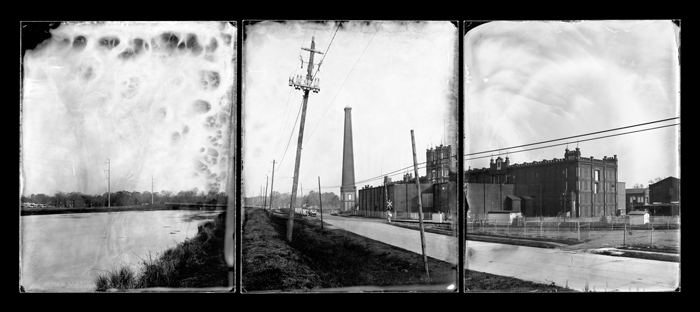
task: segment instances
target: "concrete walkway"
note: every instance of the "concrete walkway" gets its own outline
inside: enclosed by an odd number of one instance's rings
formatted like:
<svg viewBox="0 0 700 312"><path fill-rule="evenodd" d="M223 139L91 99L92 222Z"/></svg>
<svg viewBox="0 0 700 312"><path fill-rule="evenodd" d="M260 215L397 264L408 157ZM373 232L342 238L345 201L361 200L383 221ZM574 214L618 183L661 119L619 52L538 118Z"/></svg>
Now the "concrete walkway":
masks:
<svg viewBox="0 0 700 312"><path fill-rule="evenodd" d="M385 219L354 218L330 216L324 214L323 221L339 228L379 241L401 248L420 254L422 254L421 247L420 233L421 232L389 225ZM454 264L458 264L458 239L454 237L425 232L426 246L426 253L430 257L450 263Z"/></svg>
<svg viewBox="0 0 700 312"><path fill-rule="evenodd" d="M680 263L592 254L582 251L570 251L472 241L467 241L468 257L465 262L468 269L483 272L504 276L509 276L530 281L548 284L552 282L559 286L567 286L575 290L581 291L585 289L587 284L590 291L672 291L680 285Z"/></svg>
<svg viewBox="0 0 700 312"><path fill-rule="evenodd" d="M467 240L466 245L469 256L465 260L466 267L471 270L503 276L508 276L524 280L549 284L553 282L559 286L566 286L578 291L586 290L586 284L589 291L674 291L680 284L680 263L591 254L584 251L571 251L472 241ZM421 250L419 232L390 225L383 219L349 218L323 215L325 222L348 231L420 254ZM448 262L456 264L458 249L457 243L458 239L454 237L430 233L425 233L428 256Z"/></svg>

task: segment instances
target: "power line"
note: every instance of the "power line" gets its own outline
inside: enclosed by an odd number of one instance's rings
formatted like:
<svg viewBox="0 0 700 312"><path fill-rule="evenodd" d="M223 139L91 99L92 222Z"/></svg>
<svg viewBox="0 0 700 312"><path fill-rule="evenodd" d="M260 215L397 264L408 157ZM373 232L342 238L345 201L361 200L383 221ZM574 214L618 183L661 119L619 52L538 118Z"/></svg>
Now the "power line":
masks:
<svg viewBox="0 0 700 312"><path fill-rule="evenodd" d="M376 30L367 44L365 48L356 62L353 66L351 70L348 74L338 90L324 112L316 125L309 136L308 135L306 142L308 142L303 144L304 147L307 144L313 134L328 110L332 104L351 74L365 52L369 46L377 32L381 28L383 21L382 21Z"/></svg>
<svg viewBox="0 0 700 312"><path fill-rule="evenodd" d="M290 136L288 140L288 142L281 160L280 161L277 166L279 168L285 157L292 137L294 133L294 130L296 127L297 122L301 113L302 105L300 105L299 108L298 114L295 120L295 122L291 132L290 131Z"/></svg>
<svg viewBox="0 0 700 312"><path fill-rule="evenodd" d="M312 80L316 77L316 75L320 70L320 68L328 53L328 51L338 30L342 23L343 22L339 22L337 27L331 40L321 60L318 65L316 72L313 77Z"/></svg>
<svg viewBox="0 0 700 312"><path fill-rule="evenodd" d="M280 142L282 137L282 130L286 125L289 105L292 92L293 89L290 89L286 103L285 110L283 114L283 121L280 125L280 128L278 133L278 137L276 141L275 147L273 151L273 155L275 155ZM296 92L295 95L294 100L296 97Z"/></svg>
<svg viewBox="0 0 700 312"><path fill-rule="evenodd" d="M678 117L666 119L624 127L601 131L559 139L545 141L511 147L467 154L465 156L470 155L474 155L497 151L506 150L514 148L528 146L572 138L601 133L613 131L655 123L676 119L680 118ZM680 125L680 123L660 126L636 130L620 133L597 137L576 141L579 142L583 142L597 140L612 137L630 134L674 126ZM389 173L362 180L356 182L356 184L364 183L380 179L386 176L393 176L402 173L401 171L414 167L412 165L406 167L389 172ZM515 153L548 148L570 144L567 142L565 143L561 143L545 146L536 147L528 149L516 151L509 151L509 153ZM482 156L465 159L465 161L491 157L491 155L486 156ZM329 186L321 188L332 188L339 187L341 186ZM427 163L427 161L418 164L419 166ZM417 168L420 169L427 168L425 166Z"/></svg>
<svg viewBox="0 0 700 312"><path fill-rule="evenodd" d="M581 140L576 141L578 142L583 142L596 140L601 139L634 133L646 131L679 125L681 124L679 123L673 124L654 127L620 133L603 136L587 139ZM565 143L560 143L551 145L532 148L523 150L515 151L509 151L509 153L515 153L528 151L548 148L565 145L569 144L569 142ZM465 159L463 160L472 160L491 157L492 156L479 156L481 157L476 157ZM471 153L474 154L479 154L484 152L478 153Z"/></svg>
<svg viewBox="0 0 700 312"><path fill-rule="evenodd" d="M556 139L527 144L497 149L479 152L466 154L463 156L468 156L486 153L493 152L499 152L503 150L507 150L516 148L542 144L557 141L565 140L580 137L603 133L625 129L645 125L667 121L681 118L679 117L674 117L660 120L643 123L622 127L594 132L578 135ZM582 141L581 139L577 141Z"/></svg>

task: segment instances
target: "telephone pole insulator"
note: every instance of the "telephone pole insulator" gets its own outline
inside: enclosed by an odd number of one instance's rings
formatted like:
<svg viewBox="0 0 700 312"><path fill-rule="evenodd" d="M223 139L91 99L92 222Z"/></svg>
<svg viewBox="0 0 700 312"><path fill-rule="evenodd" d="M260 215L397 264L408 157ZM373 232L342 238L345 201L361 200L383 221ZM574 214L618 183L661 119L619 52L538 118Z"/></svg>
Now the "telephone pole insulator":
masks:
<svg viewBox="0 0 700 312"><path fill-rule="evenodd" d="M315 46L314 37L312 36L311 44L310 48L306 48L302 47L302 50L309 51L309 59L307 73L305 79L300 75L296 75L290 76L289 85L304 92L303 99L301 119L300 122L296 156L293 183L292 188L287 226L287 238L288 242L292 242L292 237L294 221L294 207L296 199L302 148L306 111L310 90L317 94L320 90L319 85L320 81L317 77L315 80L312 74L313 66L314 53L323 54L319 51L315 50Z"/></svg>

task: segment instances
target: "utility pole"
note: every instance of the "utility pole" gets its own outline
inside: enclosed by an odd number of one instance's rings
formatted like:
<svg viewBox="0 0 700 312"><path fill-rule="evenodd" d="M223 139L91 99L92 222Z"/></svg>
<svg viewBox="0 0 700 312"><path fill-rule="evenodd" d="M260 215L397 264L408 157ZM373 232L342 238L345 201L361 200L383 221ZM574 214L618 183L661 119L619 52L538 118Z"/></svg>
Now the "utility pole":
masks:
<svg viewBox="0 0 700 312"><path fill-rule="evenodd" d="M272 177L271 181L270 192L270 202L269 206L270 208L270 212L273 208L273 192L274 178L275 160L273 159Z"/></svg>
<svg viewBox="0 0 700 312"><path fill-rule="evenodd" d="M268 182L268 178L266 175L266 183L264 199L263 208L264 210L267 209L267 203L266 205L267 199L267 188Z"/></svg>
<svg viewBox="0 0 700 312"><path fill-rule="evenodd" d="M111 207L111 203L110 198L111 194L110 187L111 167L110 160L108 157L106 163L108 167L107 172L108 190L108 208Z"/></svg>
<svg viewBox="0 0 700 312"><path fill-rule="evenodd" d="M295 164L295 168L292 187L290 203L290 208L287 227L287 240L292 243L292 237L294 221L294 205L296 198L297 187L303 140L303 133L305 123L306 111L309 95L309 91L316 93L320 91L318 78L314 79L312 74L313 66L314 53L323 54L322 52L315 50L315 45L314 38L313 35L310 48L301 48L302 50L309 51L309 58L306 77L303 80L301 74L290 78L289 85L304 92L303 99L302 112L300 124Z"/></svg>
<svg viewBox="0 0 700 312"><path fill-rule="evenodd" d="M152 174L152 189L151 193L152 197L151 195L152 198L151 205L155 204L154 203L154 197L153 193L154 187L154 179Z"/></svg>
<svg viewBox="0 0 700 312"><path fill-rule="evenodd" d="M417 191L418 197L419 219L420 234L421 240L421 245L425 269L428 280L430 280L427 258L425 245L424 230L423 219L422 206L420 186L419 175L417 167L417 161L414 136L414 132L415 131L411 130L411 135L413 155L414 171Z"/></svg>
<svg viewBox="0 0 700 312"><path fill-rule="evenodd" d="M319 204L320 208L321 222L321 227L323 230L323 224L322 201L322 197L320 183L320 176L318 177L319 193Z"/></svg>

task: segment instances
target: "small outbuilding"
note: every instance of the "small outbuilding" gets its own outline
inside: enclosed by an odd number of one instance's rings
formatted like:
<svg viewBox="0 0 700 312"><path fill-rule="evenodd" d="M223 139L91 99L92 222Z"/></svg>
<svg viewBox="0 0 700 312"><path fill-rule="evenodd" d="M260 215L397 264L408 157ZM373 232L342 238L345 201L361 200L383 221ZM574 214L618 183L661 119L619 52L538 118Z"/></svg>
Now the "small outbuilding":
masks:
<svg viewBox="0 0 700 312"><path fill-rule="evenodd" d="M494 221L500 223L507 223L512 224L515 219L523 216L520 212L506 211L490 211L487 213L487 217L489 221Z"/></svg>
<svg viewBox="0 0 700 312"><path fill-rule="evenodd" d="M645 211L632 211L627 214L627 215L630 221L630 225L643 225L649 223L649 213Z"/></svg>

